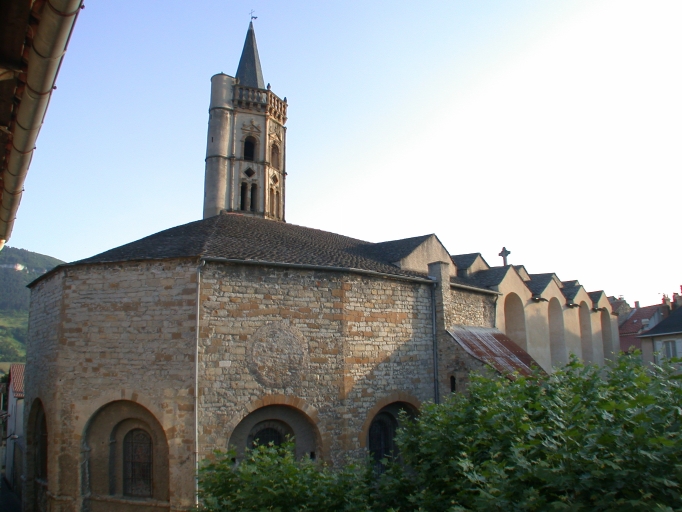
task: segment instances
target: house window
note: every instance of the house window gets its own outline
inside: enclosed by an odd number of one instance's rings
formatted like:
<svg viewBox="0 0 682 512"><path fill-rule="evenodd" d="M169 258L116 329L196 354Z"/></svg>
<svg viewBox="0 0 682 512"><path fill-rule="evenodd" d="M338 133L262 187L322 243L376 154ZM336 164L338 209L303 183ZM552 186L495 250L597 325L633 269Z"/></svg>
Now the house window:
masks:
<svg viewBox="0 0 682 512"><path fill-rule="evenodd" d="M657 352L656 361L660 363L663 359L667 359L674 358L682 356L682 338L677 340L666 340L660 341L658 340L654 342L654 351Z"/></svg>
<svg viewBox="0 0 682 512"><path fill-rule="evenodd" d="M245 139L244 144L244 160L251 161L255 160L256 139L250 136Z"/></svg>
<svg viewBox="0 0 682 512"><path fill-rule="evenodd" d="M123 493L128 496L145 497L152 497L152 441L150 435L145 431L141 429L133 429L124 436L123 457Z"/></svg>

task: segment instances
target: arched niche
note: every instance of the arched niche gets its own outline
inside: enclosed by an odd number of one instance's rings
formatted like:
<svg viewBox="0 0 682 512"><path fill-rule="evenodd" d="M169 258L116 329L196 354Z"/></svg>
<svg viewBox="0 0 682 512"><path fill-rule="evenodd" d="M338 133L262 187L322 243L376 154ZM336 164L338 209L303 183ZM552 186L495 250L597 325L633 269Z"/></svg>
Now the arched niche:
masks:
<svg viewBox="0 0 682 512"><path fill-rule="evenodd" d="M382 472L384 468L382 460L386 458L399 456L398 449L395 443L395 434L400 425L402 411L406 412L409 418L414 418L418 412L411 404L404 402L394 402L387 405L381 409L374 415L367 431L367 436L366 445L375 468L378 472Z"/></svg>
<svg viewBox="0 0 682 512"><path fill-rule="evenodd" d="M602 309L600 313L601 328L603 347L604 359L611 359L614 357L613 334L611 322L610 315L606 309Z"/></svg>
<svg viewBox="0 0 682 512"><path fill-rule="evenodd" d="M590 309L586 302L580 302L579 311L580 334L582 355L584 362L588 363L594 361L594 353L592 345L593 341L592 336L592 330L590 316Z"/></svg>
<svg viewBox="0 0 682 512"><path fill-rule="evenodd" d="M280 169L280 150L278 144L273 144L271 148L271 166L275 168L276 169Z"/></svg>
<svg viewBox="0 0 682 512"><path fill-rule="evenodd" d="M554 297L548 302L548 317L550 340L550 344L551 362L552 366L562 366L567 363L568 359L567 350L565 339L565 330L562 306L558 299Z"/></svg>
<svg viewBox="0 0 682 512"><path fill-rule="evenodd" d="M86 501L93 502L88 505L93 510L103 506L112 511L147 510L148 502L164 503L169 501L169 453L166 435L161 425L149 410L135 402L122 399L105 405L95 412L86 425L83 440L83 491Z"/></svg>
<svg viewBox="0 0 682 512"><path fill-rule="evenodd" d="M229 438L229 447L234 449L238 457L243 457L245 450L259 444L267 444L271 441L277 446L288 438L294 442L296 457L301 458L305 456L315 459L321 454L322 443L318 429L310 417L302 411L294 407L286 405L269 405L257 409L249 414L237 424Z"/></svg>
<svg viewBox="0 0 682 512"><path fill-rule="evenodd" d="M522 300L516 293L510 293L505 296L504 309L505 331L506 335L514 341L522 350L527 350L527 340L525 314Z"/></svg>
<svg viewBox="0 0 682 512"><path fill-rule="evenodd" d="M35 399L32 404L29 413L26 435L26 459L24 491L23 498L27 503L31 504L30 509L37 512L48 512L48 484L50 476L49 467L49 455L48 450L50 438L48 427L47 417L41 399Z"/></svg>

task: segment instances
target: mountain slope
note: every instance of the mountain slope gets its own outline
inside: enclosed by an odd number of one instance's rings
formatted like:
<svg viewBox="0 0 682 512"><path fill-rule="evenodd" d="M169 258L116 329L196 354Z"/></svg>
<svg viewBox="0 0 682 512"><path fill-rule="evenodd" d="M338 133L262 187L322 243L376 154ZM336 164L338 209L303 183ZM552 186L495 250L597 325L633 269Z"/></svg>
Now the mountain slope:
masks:
<svg viewBox="0 0 682 512"><path fill-rule="evenodd" d="M26 285L55 266L64 262L55 258L22 249L6 247L0 252L0 361L23 361L25 357L25 345L26 341L30 292Z"/></svg>

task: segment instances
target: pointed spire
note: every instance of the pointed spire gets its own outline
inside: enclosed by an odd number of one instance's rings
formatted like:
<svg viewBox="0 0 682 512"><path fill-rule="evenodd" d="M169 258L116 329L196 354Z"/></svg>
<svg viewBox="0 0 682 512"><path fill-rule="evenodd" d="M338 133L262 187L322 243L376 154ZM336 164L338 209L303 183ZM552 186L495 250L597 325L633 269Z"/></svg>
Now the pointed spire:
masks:
<svg viewBox="0 0 682 512"><path fill-rule="evenodd" d="M245 41L242 54L239 63L236 75L241 85L262 89L265 88L255 36L255 33L252 22L250 22Z"/></svg>

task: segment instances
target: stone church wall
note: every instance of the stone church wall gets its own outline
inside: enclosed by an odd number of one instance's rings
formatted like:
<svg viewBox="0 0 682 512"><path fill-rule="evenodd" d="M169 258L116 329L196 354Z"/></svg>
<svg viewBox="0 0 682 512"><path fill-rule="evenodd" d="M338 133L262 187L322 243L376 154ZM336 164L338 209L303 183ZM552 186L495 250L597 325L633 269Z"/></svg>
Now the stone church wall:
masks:
<svg viewBox="0 0 682 512"><path fill-rule="evenodd" d="M396 400L415 405L433 398L432 332L429 287L419 283L325 271L224 265L209 263L202 272L200 427L201 454L205 456L215 449L225 449L231 432L245 416L259 407L270 405L288 405L304 411L319 433L321 456L338 461L343 455L361 454L370 420L377 408Z"/></svg>
<svg viewBox="0 0 682 512"><path fill-rule="evenodd" d="M196 264L177 261L93 265L63 269L35 285L32 295L32 314L37 319L31 323L30 350L32 368L58 368L59 380L49 380L50 372L30 371L27 392L31 399L40 398L45 404L49 442L49 491L60 504L59 510L80 510L80 489L84 487L91 510L108 510L106 503L122 505L131 500L100 495L87 489L89 482L97 480L89 472L109 470L88 463L88 454L93 444L109 442L109 438L95 439L89 435L88 426L94 418L106 414L112 404L131 403L144 408L161 425L170 461L170 507L192 506L194 499L194 349L196 342ZM61 307L54 305L62 293ZM156 500L161 506L168 498Z"/></svg>

